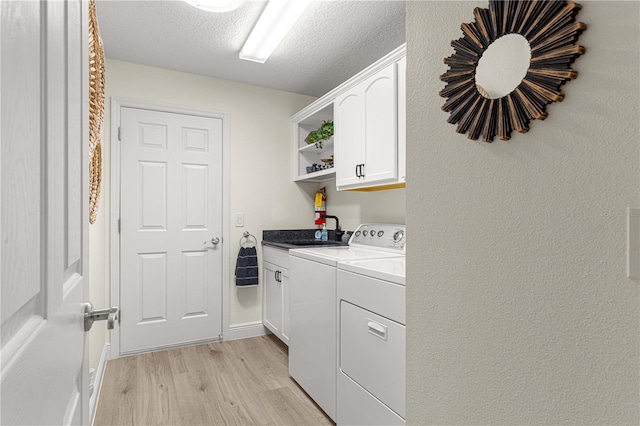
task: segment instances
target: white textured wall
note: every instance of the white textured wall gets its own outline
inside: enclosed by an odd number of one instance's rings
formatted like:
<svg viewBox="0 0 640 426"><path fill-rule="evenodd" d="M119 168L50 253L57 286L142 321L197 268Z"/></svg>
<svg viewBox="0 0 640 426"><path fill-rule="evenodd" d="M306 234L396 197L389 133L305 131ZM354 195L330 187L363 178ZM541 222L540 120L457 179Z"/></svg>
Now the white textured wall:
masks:
<svg viewBox="0 0 640 426"><path fill-rule="evenodd" d="M590 26L579 40L588 50L575 64L580 78L565 85L566 100L548 107L549 117L544 121L533 121L528 135L515 134L510 142L476 143L454 132L440 108L444 101L436 94L444 86L437 78L447 69L441 60L452 53L449 41L460 37L460 23L472 21L474 6L487 7L487 1L407 1L408 83L408 159L407 224L413 243L408 249L408 292L407 423L425 425L514 424L639 424L640 347L639 282L625 278L626 206L640 205L639 80L639 2L585 2L578 18Z"/></svg>
<svg viewBox="0 0 640 426"><path fill-rule="evenodd" d="M291 124L289 117L313 101L312 97L156 68L115 60L106 60L106 107L105 128L103 194L110 194L110 97L120 97L215 111L230 114L230 216L230 280L230 325L261 320L261 288L236 289L233 280L233 270L242 232L248 230L260 239L262 229L277 229L309 226L303 211L313 212L312 197L292 181ZM108 222L109 199L102 196L99 215L105 216L101 226ZM245 228L237 228L233 226L234 215L237 211L245 214ZM107 250L104 257L107 264L109 254Z"/></svg>

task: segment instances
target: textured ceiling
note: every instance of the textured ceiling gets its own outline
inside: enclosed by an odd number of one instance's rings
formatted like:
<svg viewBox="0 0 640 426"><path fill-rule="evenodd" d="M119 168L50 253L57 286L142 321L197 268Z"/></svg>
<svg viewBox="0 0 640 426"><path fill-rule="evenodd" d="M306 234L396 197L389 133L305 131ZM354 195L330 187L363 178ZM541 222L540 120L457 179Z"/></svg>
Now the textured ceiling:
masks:
<svg viewBox="0 0 640 426"><path fill-rule="evenodd" d="M237 10L220 14L201 11L181 1L166 0L148 1L97 0L98 20L107 58L127 61L314 96L321 96L405 42L405 1L333 1L317 0L313 2L265 64L240 60L237 56L266 3L261 1L247 1Z"/></svg>

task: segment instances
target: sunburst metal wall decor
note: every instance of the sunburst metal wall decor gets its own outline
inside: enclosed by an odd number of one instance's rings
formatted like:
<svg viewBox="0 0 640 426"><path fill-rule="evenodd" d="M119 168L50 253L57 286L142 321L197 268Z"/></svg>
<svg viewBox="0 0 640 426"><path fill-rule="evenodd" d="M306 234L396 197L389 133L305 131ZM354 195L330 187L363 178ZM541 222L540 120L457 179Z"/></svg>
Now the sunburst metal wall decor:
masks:
<svg viewBox="0 0 640 426"><path fill-rule="evenodd" d="M444 60L450 69L439 78L448 84L438 93L447 100L441 109L451 113L447 121L452 124L458 124L456 132L467 133L469 139L476 140L481 136L485 142L492 142L496 134L500 140L510 140L512 130L525 134L529 129L529 121L533 119L543 120L547 117L546 106L551 103L565 99L560 86L579 75L571 67L576 58L585 52L585 48L576 44L579 36L587 27L584 23L576 22L576 16L582 6L574 2L555 0L490 0L488 9L474 8L474 22L461 24L463 37L450 43L456 52ZM475 80L476 67L485 50L497 39L508 34L519 34L528 40L531 51L531 60L525 76L521 82L512 92L501 98L491 99L485 94L480 93Z"/></svg>

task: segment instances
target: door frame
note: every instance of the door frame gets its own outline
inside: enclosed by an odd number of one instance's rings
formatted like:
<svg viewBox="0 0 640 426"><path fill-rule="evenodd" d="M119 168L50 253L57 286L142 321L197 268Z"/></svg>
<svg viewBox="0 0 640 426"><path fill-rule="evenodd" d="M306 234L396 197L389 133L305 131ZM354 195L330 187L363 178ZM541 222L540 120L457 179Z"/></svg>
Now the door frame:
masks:
<svg viewBox="0 0 640 426"><path fill-rule="evenodd" d="M230 272L229 268L230 255L229 251L230 233L229 223L230 215L230 114L141 100L130 99L119 97L111 97L110 138L111 145L110 150L110 180L111 190L109 195L110 199L109 241L110 245L110 291L111 305L120 304L120 234L118 230L118 221L120 217L120 202L121 152L118 131L121 121L121 108L125 107L211 118L222 119L222 245L222 288L221 292L222 302L222 328L220 340L224 340L230 330ZM120 327L118 323L111 332L111 360L123 356L120 352ZM183 345L179 344L153 349L152 351L165 349ZM216 341L219 339L210 339L209 341Z"/></svg>

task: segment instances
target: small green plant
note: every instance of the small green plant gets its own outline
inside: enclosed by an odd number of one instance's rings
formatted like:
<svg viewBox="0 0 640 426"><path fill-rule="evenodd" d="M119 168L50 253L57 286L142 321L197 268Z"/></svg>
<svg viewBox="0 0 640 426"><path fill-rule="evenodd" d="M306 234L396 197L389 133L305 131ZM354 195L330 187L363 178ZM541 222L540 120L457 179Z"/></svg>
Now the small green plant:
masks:
<svg viewBox="0 0 640 426"><path fill-rule="evenodd" d="M332 120L325 120L317 131L321 136L321 140L328 140L334 133L334 124Z"/></svg>
<svg viewBox="0 0 640 426"><path fill-rule="evenodd" d="M315 144L317 148L321 149L323 146L323 141L328 140L334 133L334 125L332 120L327 120L322 123L320 127L315 131L310 132L308 136L304 140L309 144Z"/></svg>

